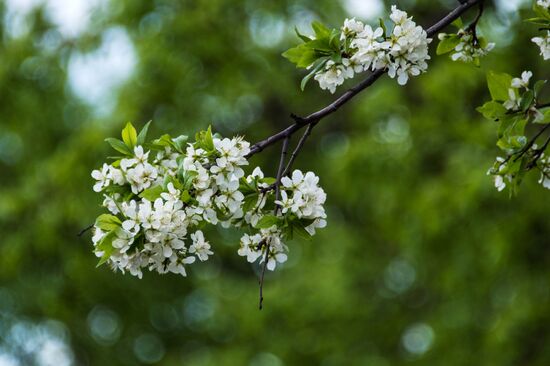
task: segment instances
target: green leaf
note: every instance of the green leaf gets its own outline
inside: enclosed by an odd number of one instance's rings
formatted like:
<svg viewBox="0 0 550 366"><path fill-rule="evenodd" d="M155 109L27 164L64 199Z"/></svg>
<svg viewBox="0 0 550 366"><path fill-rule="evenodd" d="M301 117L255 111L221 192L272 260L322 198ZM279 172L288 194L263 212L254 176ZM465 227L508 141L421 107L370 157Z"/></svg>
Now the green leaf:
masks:
<svg viewBox="0 0 550 366"><path fill-rule="evenodd" d="M159 198L164 191L162 186L161 185L157 185L149 188L140 193L139 196L140 197L152 202Z"/></svg>
<svg viewBox="0 0 550 366"><path fill-rule="evenodd" d="M328 57L318 59L314 64L314 65L313 69L302 79L300 86L302 91L304 91L305 87L308 82L318 71L322 69L328 60Z"/></svg>
<svg viewBox="0 0 550 366"><path fill-rule="evenodd" d="M484 49L485 48L487 47L489 42L488 41L485 37L479 36L478 37L479 47Z"/></svg>
<svg viewBox="0 0 550 366"><path fill-rule="evenodd" d="M209 126L204 136L204 141L206 148L207 146L207 151L211 151L214 150L214 144L213 139L211 126Z"/></svg>
<svg viewBox="0 0 550 366"><path fill-rule="evenodd" d="M550 123L550 108L545 108L544 110L540 110L544 117L540 120L535 122L535 123L540 124L546 124Z"/></svg>
<svg viewBox="0 0 550 366"><path fill-rule="evenodd" d="M541 89L546 84L546 80L538 80L534 85L533 89L536 97L538 97Z"/></svg>
<svg viewBox="0 0 550 366"><path fill-rule="evenodd" d="M300 33L297 27L294 28L295 32L299 38L305 42L308 42L312 40L312 39Z"/></svg>
<svg viewBox="0 0 550 366"><path fill-rule="evenodd" d="M264 183L270 185L275 183L276 179L277 178L271 177L260 178L259 181L260 183Z"/></svg>
<svg viewBox="0 0 550 366"><path fill-rule="evenodd" d="M188 140L188 136L186 135L181 135L173 139L173 142L177 148L178 151L183 153L186 149L186 144Z"/></svg>
<svg viewBox="0 0 550 366"><path fill-rule="evenodd" d="M495 101L488 101L490 102L486 102L483 106L478 107L476 110L481 113L484 117L491 120L500 118L500 117L505 115L507 111L506 109L502 104Z"/></svg>
<svg viewBox="0 0 550 366"><path fill-rule="evenodd" d="M181 194L180 198L182 202L187 203L191 200L191 196L188 190L184 190Z"/></svg>
<svg viewBox="0 0 550 366"><path fill-rule="evenodd" d="M280 221L280 220L281 219L276 216L272 215L266 215L259 220L255 227L258 229L267 229L273 226L273 225L277 225Z"/></svg>
<svg viewBox="0 0 550 366"><path fill-rule="evenodd" d="M538 25L543 26L547 26L550 24L550 20L540 17L537 17L533 18L525 19L526 22L529 22Z"/></svg>
<svg viewBox="0 0 550 366"><path fill-rule="evenodd" d="M316 39L330 38L331 30L322 23L318 21L314 21L310 24L316 36Z"/></svg>
<svg viewBox="0 0 550 366"><path fill-rule="evenodd" d="M295 64L299 68L306 68L312 64L317 60L318 56L315 50L311 48L305 43L292 48L291 48L283 53L282 56L286 58L291 62Z"/></svg>
<svg viewBox="0 0 550 366"><path fill-rule="evenodd" d="M121 220L117 217L113 215L109 214L102 214L96 218L95 225L97 227L103 231L109 232L118 228L122 225Z"/></svg>
<svg viewBox="0 0 550 366"><path fill-rule="evenodd" d="M381 18L379 18L379 26L382 28L383 32L383 38L386 38L387 30L386 24L385 23L383 19Z"/></svg>
<svg viewBox="0 0 550 366"><path fill-rule="evenodd" d="M534 100L534 92L531 90L527 90L522 96L520 103L520 107L523 112L527 111L533 102Z"/></svg>
<svg viewBox="0 0 550 366"><path fill-rule="evenodd" d="M114 247L112 245L113 240L116 238L116 231L114 230L106 234L102 239L97 245L97 250L105 253L103 255L96 266L96 268L102 265L106 262L107 262L111 255L114 251Z"/></svg>
<svg viewBox="0 0 550 366"><path fill-rule="evenodd" d="M153 145L155 145L163 148L166 147L172 148L177 151L177 148L170 135L168 134L164 134L159 138L153 141Z"/></svg>
<svg viewBox="0 0 550 366"><path fill-rule="evenodd" d="M458 18L454 21L451 24L457 28L458 29L463 29L464 27L464 25L462 20L460 17Z"/></svg>
<svg viewBox="0 0 550 366"><path fill-rule="evenodd" d="M497 73L490 70L487 75L488 88L493 99L499 101L503 102L508 100L508 91L511 87L512 77L505 73Z"/></svg>
<svg viewBox="0 0 550 366"><path fill-rule="evenodd" d="M139 133L137 137L137 145L142 145L145 143L149 127L152 121L150 121L146 123Z"/></svg>
<svg viewBox="0 0 550 366"><path fill-rule="evenodd" d="M304 44L307 48L317 51L322 54L329 54L333 52L334 51L331 45L330 40L331 39L319 39L321 40L316 39Z"/></svg>
<svg viewBox="0 0 550 366"><path fill-rule="evenodd" d="M341 35L340 31L336 30L337 29L332 29L329 41L328 43L331 49L334 51L339 53L340 51L340 35Z"/></svg>
<svg viewBox="0 0 550 366"><path fill-rule="evenodd" d="M125 127L122 131L122 134L121 132L123 142L132 150L136 146L137 142L137 132L133 125L129 122L128 122Z"/></svg>
<svg viewBox="0 0 550 366"><path fill-rule="evenodd" d="M251 193L253 194L249 194L244 197L242 209L244 213L251 210L254 209L258 201L259 195L258 193Z"/></svg>
<svg viewBox="0 0 550 366"><path fill-rule="evenodd" d="M122 141L115 138L106 138L105 141L109 143L113 149L125 155L133 156L134 154L132 150L125 144Z"/></svg>
<svg viewBox="0 0 550 366"><path fill-rule="evenodd" d="M450 35L450 36L440 41L437 47L436 54L439 55L445 54L454 50L456 46L460 43L460 37L459 37L455 35Z"/></svg>
<svg viewBox="0 0 550 366"><path fill-rule="evenodd" d="M550 20L550 10L542 6L539 6L536 2L533 7L533 9L539 18Z"/></svg>
<svg viewBox="0 0 550 366"><path fill-rule="evenodd" d="M312 237L310 233L306 230L304 225L298 220L294 221L293 220L292 227L293 234L297 235L301 238L307 240L311 240Z"/></svg>

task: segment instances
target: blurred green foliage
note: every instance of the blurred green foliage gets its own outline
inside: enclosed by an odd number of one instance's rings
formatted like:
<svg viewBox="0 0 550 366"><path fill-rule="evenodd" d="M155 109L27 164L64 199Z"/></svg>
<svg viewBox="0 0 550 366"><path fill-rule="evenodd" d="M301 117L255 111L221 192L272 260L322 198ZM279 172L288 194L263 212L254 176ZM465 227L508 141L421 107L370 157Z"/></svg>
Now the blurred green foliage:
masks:
<svg viewBox="0 0 550 366"><path fill-rule="evenodd" d="M105 266L96 270L89 233L80 238L75 235L101 212L99 197L92 192L90 171L98 166L111 149L102 139L116 134L127 120L139 126L152 119L151 133L191 134L211 123L223 135L243 133L249 141L257 141L289 124L289 113L306 114L328 103L332 96L312 86L300 93L299 81L303 75L279 54L295 43L294 24L307 34L306 23L315 18L337 27L347 15L339 2L324 0L240 1L230 0L111 0L95 15L86 31L68 39L59 33L42 6L29 14L28 32L13 37L6 21L6 4L2 4L0 91L0 365L373 365L549 365L550 359L550 226L548 220L549 194L529 176L516 199L497 192L485 172L496 156L495 127L474 110L489 98L484 76L488 69L518 75L525 69L533 70L536 79L549 78L548 69L530 39L538 30L520 19L531 16L528 9L507 12L490 6L481 24L484 34L498 46L478 68L434 57L426 74L412 80L404 88L385 77L317 127L295 167L316 172L328 194L328 226L310 242L290 242L289 262L266 276L264 311L258 311L257 270L236 255L239 233L224 231L210 234L216 255L209 262L194 266L187 277L146 273L143 280L110 272ZM100 113L77 96L69 84L70 63L76 53L94 52L111 29L123 30L131 39L136 57L135 71L118 92L107 98L113 105ZM455 5L456 1L396 1L424 26L432 23ZM274 175L278 152L276 147L254 157L252 161ZM106 72L101 67L88 73Z"/></svg>

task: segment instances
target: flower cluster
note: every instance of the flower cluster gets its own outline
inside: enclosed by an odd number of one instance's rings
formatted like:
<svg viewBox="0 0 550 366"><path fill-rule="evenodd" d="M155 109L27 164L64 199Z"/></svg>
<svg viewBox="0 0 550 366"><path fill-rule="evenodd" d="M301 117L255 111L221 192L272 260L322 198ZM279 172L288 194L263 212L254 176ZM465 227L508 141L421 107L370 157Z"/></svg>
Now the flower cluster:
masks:
<svg viewBox="0 0 550 366"><path fill-rule="evenodd" d="M422 27L417 25L407 13L400 10L394 5L391 9L390 18L393 24L391 31L387 31L384 25L374 28L355 19L346 19L341 30L330 30L317 22L312 25L315 32L314 39L298 34L306 42L282 54L298 66L311 70L310 74L302 80L302 88L312 76L319 83L320 87L334 93L337 87L356 74L369 70L386 69L391 78L396 78L400 85L405 85L410 77L419 75L427 70L427 61L431 58L428 54L428 46L431 41Z"/></svg>
<svg viewBox="0 0 550 366"><path fill-rule="evenodd" d="M437 36L440 41L437 51L437 55L448 53L450 52L450 56L453 61L461 61L467 63L473 63L479 66L479 59L485 56L495 47L495 43L489 42L483 37L477 35L475 29L469 27L459 29L456 34L451 34L441 33Z"/></svg>
<svg viewBox="0 0 550 366"><path fill-rule="evenodd" d="M317 228L322 228L326 226L326 215L323 205L326 199L326 193L318 186L319 178L311 172L304 174L299 170L295 170L290 177L282 177L281 182L281 199L274 202L283 215L292 220L297 220L302 224L293 226L293 231L306 237L315 235ZM247 257L248 262L253 262L260 258L262 263L266 257L265 253L269 249L268 256L267 269L274 269L276 262L286 261L285 246L280 240L280 236L277 232L277 226L271 226L254 235L246 235L241 238L241 246L237 254ZM267 227L272 222L278 223L279 219L275 217L263 217L267 222Z"/></svg>
<svg viewBox="0 0 550 366"><path fill-rule="evenodd" d="M523 71L520 77L513 78L508 88L508 99L503 102L503 107L510 112L526 112L528 116L530 116L533 122L538 123L542 122L545 117L545 115L537 108L534 97L530 97L531 101L526 98L535 94L530 87L530 80L533 74L531 71ZM525 102L527 99L529 103Z"/></svg>
<svg viewBox="0 0 550 366"><path fill-rule="evenodd" d="M486 117L498 123L498 137L497 146L506 153L506 157L497 157L493 166L487 173L494 176L495 186L500 192L509 186L511 193L515 193L523 178L528 171L536 168L542 172L542 176L539 182L546 188L550 187L549 175L550 168L544 155L550 141L550 137L539 149L536 143L538 138L542 136L543 129L529 141L526 132L527 124L542 125L550 123L550 110L539 102L542 89L545 84L545 80L539 80L531 87L531 79L534 74L530 71L523 71L520 77L513 77L507 74L490 72L487 77L489 90L493 99L477 109Z"/></svg>
<svg viewBox="0 0 550 366"><path fill-rule="evenodd" d="M508 89L508 98L503 105L507 110L516 111L520 108L520 101L521 103L520 94L520 90L523 89L529 90L529 83L533 72L529 71L522 72L521 78L513 78L511 83Z"/></svg>
<svg viewBox="0 0 550 366"><path fill-rule="evenodd" d="M499 192L505 189L507 184L513 182L513 175L509 173L509 170L507 164L509 161L501 157L497 157L495 162L493 166L487 171L487 175L492 175L493 177L495 187Z"/></svg>
<svg viewBox="0 0 550 366"><path fill-rule="evenodd" d="M103 164L102 168L91 172L96 182L92 188L104 196L103 206L110 212L99 216L94 226L94 252L100 258L100 264L107 263L114 269L141 277L144 269L161 273L171 272L186 276L186 266L197 261L206 261L213 254L210 243L206 240L202 229L206 224L245 228L248 233L243 236L238 254L247 257L249 262L268 260L267 268L273 270L277 263L285 262L288 249L283 241L292 238L294 233L304 233L308 236L315 235L315 229L326 226L323 204L327 196L318 185L318 178L311 172L304 174L297 170L292 173L292 178L284 177L280 181L282 201L277 201L274 192L275 178L265 178L259 167L246 177L244 168L248 163L247 157L251 145L241 137L227 138L213 136L210 129L198 133L194 143L188 143L186 135L175 138L165 135L149 143L145 142L148 125L139 134L130 123L122 132L122 140L107 139L113 148L124 155L110 164ZM290 210L283 204L293 194L293 205Z"/></svg>
<svg viewBox="0 0 550 366"><path fill-rule="evenodd" d="M508 185L517 186L525 173L524 166L525 164L519 158L517 159L511 155L507 158L497 157L493 166L487 171L487 175L492 175L494 180L494 186L499 192L504 190ZM545 156L543 152L544 148L540 149L534 143L529 149L524 152L525 157L529 165L531 165L539 170L541 174L538 183L542 185L545 189L550 189L550 158Z"/></svg>
<svg viewBox="0 0 550 366"><path fill-rule="evenodd" d="M532 38L532 42L534 42L540 49L540 54L544 60L549 60L550 58L550 0L537 0L533 10L536 12L537 16L536 18L528 19L533 23L538 25L541 30L546 30L546 34L541 36Z"/></svg>

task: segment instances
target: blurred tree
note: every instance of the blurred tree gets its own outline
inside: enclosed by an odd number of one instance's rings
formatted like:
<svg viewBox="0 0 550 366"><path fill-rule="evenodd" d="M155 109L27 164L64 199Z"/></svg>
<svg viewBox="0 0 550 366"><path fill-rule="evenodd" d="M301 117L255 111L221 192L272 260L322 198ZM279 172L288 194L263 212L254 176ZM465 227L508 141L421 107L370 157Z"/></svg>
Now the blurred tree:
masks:
<svg viewBox="0 0 550 366"><path fill-rule="evenodd" d="M435 56L428 71L402 88L386 77L317 127L295 167L317 172L328 194L329 226L311 242L290 243L289 261L281 270L267 275L264 312L257 311L256 270L237 258L238 233L223 231L210 233L216 254L186 277L147 274L142 280L109 272L107 268L96 269L89 239L75 235L101 212L89 172L99 164L110 148L102 141L131 119L138 126L152 119L151 133L167 132L190 133L211 123L222 134L246 133L248 141L257 141L289 124L288 113L306 114L333 100L329 94L312 87L301 93L298 87L302 74L279 55L295 42L294 24L304 33L310 20L318 18L337 27L346 16L345 10L360 9L359 1L344 1L122 0L100 2L86 29L76 35L64 35L52 17L51 7L43 4L31 11L18 34L12 16L15 0L2 3L0 87L0 238L0 365L216 365L394 365L547 365L550 359L550 285L550 227L546 216L550 198L533 177L528 177L518 197L510 199L495 191L485 173L497 151L493 144L496 129L474 110L489 98L485 81L486 70L505 71L515 75L528 68L541 79L550 75L531 40L537 29L521 21L531 13L500 0L490 7L481 22L481 30L498 45L479 69ZM112 63L72 72L76 56L93 54L115 29L127 35L136 61L131 77L109 96L112 106L92 104L85 97L93 92L93 77L88 90L75 88L75 79L107 73ZM455 1L402 0L397 2L425 26L456 5ZM254 164L275 169L278 152L273 149L254 157Z"/></svg>

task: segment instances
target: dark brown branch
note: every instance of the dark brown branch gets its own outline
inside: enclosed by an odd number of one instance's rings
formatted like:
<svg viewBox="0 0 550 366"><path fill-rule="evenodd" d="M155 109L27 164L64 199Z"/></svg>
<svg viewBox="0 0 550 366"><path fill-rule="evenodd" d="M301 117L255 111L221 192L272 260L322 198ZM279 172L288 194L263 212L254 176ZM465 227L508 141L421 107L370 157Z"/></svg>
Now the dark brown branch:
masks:
<svg viewBox="0 0 550 366"><path fill-rule="evenodd" d="M534 150L535 152L533 156L533 158L529 164L526 169L529 170L533 168L537 165L538 160L540 159L550 143L550 136L548 136L545 142L541 148L538 148Z"/></svg>
<svg viewBox="0 0 550 366"><path fill-rule="evenodd" d="M292 135L303 127L318 122L325 117L337 111L341 106L345 104L356 95L373 84L377 80L388 71L385 69L378 69L373 72L365 79L345 92L333 102L327 106L303 118L292 114L292 118L296 122L283 130L253 145L247 157L250 157L262 151L267 147L275 143ZM444 17L427 29L428 37L432 37L459 17L469 9L484 0L468 0L463 2Z"/></svg>
<svg viewBox="0 0 550 366"><path fill-rule="evenodd" d="M94 224L92 224L87 227L81 230L77 235L79 237L80 237L86 232L94 227Z"/></svg>
<svg viewBox="0 0 550 366"><path fill-rule="evenodd" d="M475 19L471 22L467 28L467 30L472 32L472 34L474 45L479 45L479 42L477 34L477 27L478 23L482 16L484 11L484 2L485 1L481 0L478 5L478 13Z"/></svg>
<svg viewBox="0 0 550 366"><path fill-rule="evenodd" d="M290 136L286 136L283 142L279 164L279 166L277 172L275 186L275 200L279 200L280 196L280 181L282 177L286 159L286 157L288 149L288 145L290 138ZM274 212L275 216L277 214L279 206L275 205Z"/></svg>
<svg viewBox="0 0 550 366"><path fill-rule="evenodd" d="M545 125L542 129L540 129L536 135L532 138L526 146L517 153L515 154L510 155L508 159L505 160L505 162L512 156L517 154L513 161L515 162L521 158L527 151L529 151L536 141L550 126L550 124Z"/></svg>
<svg viewBox="0 0 550 366"><path fill-rule="evenodd" d="M539 104L535 106L538 109L547 108L545 107L550 107L550 101L549 103Z"/></svg>

